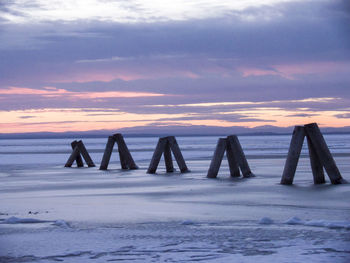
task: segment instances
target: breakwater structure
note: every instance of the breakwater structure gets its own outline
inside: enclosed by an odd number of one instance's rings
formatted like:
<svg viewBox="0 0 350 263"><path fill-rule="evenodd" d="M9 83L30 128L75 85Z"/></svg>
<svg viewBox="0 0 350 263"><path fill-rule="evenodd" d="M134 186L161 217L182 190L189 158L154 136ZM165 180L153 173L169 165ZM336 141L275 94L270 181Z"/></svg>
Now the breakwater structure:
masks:
<svg viewBox="0 0 350 263"><path fill-rule="evenodd" d="M342 177L323 136L317 124L315 123L311 123L303 126L295 126L292 137L281 181L280 183L286 185L291 185L293 181L305 136L307 139L311 167L314 181L314 184L321 184L325 183L324 168L326 171L332 184L340 184L347 183Z"/></svg>
<svg viewBox="0 0 350 263"><path fill-rule="evenodd" d="M178 144L174 136L169 136L165 137L159 138L158 142L150 163L147 173L154 174L156 171L162 155L164 154L165 165L167 173L171 173L175 171L173 164L171 151L172 152L179 167L181 173L190 172L186 164Z"/></svg>
<svg viewBox="0 0 350 263"><path fill-rule="evenodd" d="M231 177L240 177L240 169L244 178L246 178L255 176L251 171L243 150L237 136L235 135L231 135L224 138L219 138L217 144L216 148L214 152L207 175L208 178L216 178L218 174L225 151L229 165L230 173Z"/></svg>
<svg viewBox="0 0 350 263"><path fill-rule="evenodd" d="M332 184L344 184L348 182L343 179L324 138L316 122L300 126L295 126L292 136L288 153L280 183L283 185L291 185L293 182L304 141L306 136L314 184L325 184L325 179L324 170L325 170ZM225 152L227 157L231 177L240 177L241 175L245 178L256 176L252 173L242 147L236 135L231 135L224 138L219 138L207 173L207 178L216 178L218 174ZM173 156L174 156L181 173L190 172L187 166L178 144L174 136L160 137L147 170L147 174L155 174L163 154L167 173L173 173L175 170L173 163ZM132 169L138 169L121 133L116 133L108 138L99 170L107 170L115 143L117 143L121 167L123 170ZM95 167L95 165L81 140L76 140L71 143L72 152L67 161L64 167L71 167L75 160L77 167L84 167L83 158L89 167Z"/></svg>
<svg viewBox="0 0 350 263"><path fill-rule="evenodd" d="M107 170L115 143L117 143L121 167L123 170L132 169L130 170L137 169L138 169L138 167L135 163L125 142L123 137L121 133L117 133L113 135L108 137L108 139L103 156L99 170Z"/></svg>
<svg viewBox="0 0 350 263"><path fill-rule="evenodd" d="M82 141L80 140L78 141L76 140L71 143L72 150L73 150L65 165L65 167L71 167L75 160L77 164L77 167L83 167L84 165L82 157L83 157L89 168L90 167L95 167L95 165L91 158Z"/></svg>

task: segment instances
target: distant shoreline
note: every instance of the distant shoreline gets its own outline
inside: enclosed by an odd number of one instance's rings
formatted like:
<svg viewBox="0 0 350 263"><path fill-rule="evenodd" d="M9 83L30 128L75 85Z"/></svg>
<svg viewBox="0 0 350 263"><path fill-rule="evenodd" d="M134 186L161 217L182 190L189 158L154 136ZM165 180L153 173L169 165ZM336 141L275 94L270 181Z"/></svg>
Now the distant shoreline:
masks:
<svg viewBox="0 0 350 263"><path fill-rule="evenodd" d="M0 140L3 139L53 139L76 138L105 138L105 137L118 132L118 131L106 133L94 134L83 132L69 133L71 132L65 133L12 133L10 134L0 133ZM231 133L240 136L280 136L289 135L292 133L285 132L281 133L265 132L250 132L252 133L246 132L248 133ZM173 135L179 137L195 137L199 136L203 137L220 136L227 136L229 133L214 133L210 134L206 133L200 134L201 133L187 134L180 134L174 133L170 135ZM123 133L124 137L155 137L168 136L170 133L139 134L141 133ZM329 132L326 131L322 134L333 135L345 135L350 134L350 131L338 132L333 131Z"/></svg>

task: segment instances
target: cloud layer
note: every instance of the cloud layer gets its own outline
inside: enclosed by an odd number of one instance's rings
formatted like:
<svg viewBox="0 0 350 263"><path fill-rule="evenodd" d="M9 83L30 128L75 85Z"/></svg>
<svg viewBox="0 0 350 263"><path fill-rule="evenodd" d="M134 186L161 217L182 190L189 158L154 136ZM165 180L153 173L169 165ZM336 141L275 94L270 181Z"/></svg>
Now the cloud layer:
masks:
<svg viewBox="0 0 350 263"><path fill-rule="evenodd" d="M134 116L134 126L140 126L140 121L145 120L143 124L155 123L190 124L228 126L254 126L270 124L285 126L318 120L324 126L345 126L349 124L350 105L350 9L348 1L315 0L303 1L261 1L257 6L256 1L226 1L215 4L211 1L173 1L169 6L160 1L72 1L63 5L61 1L14 1L0 4L0 112L2 120L11 118L12 124L2 121L1 127L9 127L6 132L29 131L30 122L39 131L58 128L64 130L95 129L108 127L111 120L119 120L121 115ZM87 121L85 126L68 114L59 122L51 115L52 125L46 125L39 111L79 109L80 116L85 116L85 110L94 109L94 118ZM133 122L116 121L114 127L131 127Z"/></svg>

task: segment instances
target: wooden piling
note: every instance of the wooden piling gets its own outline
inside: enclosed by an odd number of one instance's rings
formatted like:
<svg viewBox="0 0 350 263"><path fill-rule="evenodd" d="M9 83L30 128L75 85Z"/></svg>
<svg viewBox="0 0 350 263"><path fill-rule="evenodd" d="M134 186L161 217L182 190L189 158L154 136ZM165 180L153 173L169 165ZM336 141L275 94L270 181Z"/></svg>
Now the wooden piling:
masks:
<svg viewBox="0 0 350 263"><path fill-rule="evenodd" d="M243 150L237 136L235 135L230 135L232 136L228 136L227 139L235 154L234 156L236 159L242 172L243 177L253 177L254 175L251 171L248 163Z"/></svg>
<svg viewBox="0 0 350 263"><path fill-rule="evenodd" d="M100 169L101 170L107 170L108 166L115 142L116 142L118 146L118 151L122 170L123 169L138 169L138 167L135 163L126 144L122 135L122 134L118 133L111 136L109 136L106 146L104 154L101 162Z"/></svg>
<svg viewBox="0 0 350 263"><path fill-rule="evenodd" d="M138 169L138 167L135 163L126 144L122 134L119 133L115 134L112 136L114 137L116 142L117 142L119 154L123 156L123 160L126 164L127 169ZM121 161L122 163L122 158Z"/></svg>
<svg viewBox="0 0 350 263"><path fill-rule="evenodd" d="M121 167L123 170L129 169L128 163L121 150L121 148L120 150L118 146L118 152L120 161Z"/></svg>
<svg viewBox="0 0 350 263"><path fill-rule="evenodd" d="M95 165L92 160L89 154L81 140L77 142L77 146L79 149L79 150L88 166L89 167L95 167Z"/></svg>
<svg viewBox="0 0 350 263"><path fill-rule="evenodd" d="M174 168L172 159L170 143L171 142L167 141L165 146L164 153L164 157L166 168L167 173L169 173L174 172Z"/></svg>
<svg viewBox="0 0 350 263"><path fill-rule="evenodd" d="M168 136L168 140L170 144L170 147L174 155L176 161L180 169L181 173L189 172L189 169L188 169L182 154L178 144L174 136L170 136L169 138Z"/></svg>
<svg viewBox="0 0 350 263"><path fill-rule="evenodd" d="M107 170L110 159L113 149L114 143L115 145L115 140L113 136L109 136L108 139L106 146L101 163L100 168L98 169L103 170Z"/></svg>
<svg viewBox="0 0 350 263"><path fill-rule="evenodd" d="M208 178L216 178L225 152L226 150L226 154L229 166L230 172L231 177L240 177L240 170L242 171L243 177L252 177L255 175L251 171L244 153L240 143L236 135L231 135L224 138L219 138L217 144L207 175Z"/></svg>
<svg viewBox="0 0 350 263"><path fill-rule="evenodd" d="M219 138L217 144L209 169L207 175L208 178L216 178L225 152L226 148L226 139L224 138Z"/></svg>
<svg viewBox="0 0 350 263"><path fill-rule="evenodd" d="M292 137L289 150L282 177L281 182L281 184L287 185L291 185L293 182L294 177L297 166L301 151L305 135L305 131L303 126L295 126Z"/></svg>
<svg viewBox="0 0 350 263"><path fill-rule="evenodd" d="M77 166L78 167L82 167L84 166L82 158L80 154L79 153L76 157L75 162L76 160ZM71 145L73 152L74 150L74 149L78 144L78 143L76 140L72 142Z"/></svg>
<svg viewBox="0 0 350 263"><path fill-rule="evenodd" d="M235 156L233 147L230 142L230 141L226 139L226 154L229 166L230 172L230 176L233 177L240 177L240 173L239 166L237 159Z"/></svg>
<svg viewBox="0 0 350 263"><path fill-rule="evenodd" d="M75 147L72 153L67 161L65 165L65 167L71 167L73 163L76 159L79 154L80 156L80 152L78 146L75 146Z"/></svg>
<svg viewBox="0 0 350 263"><path fill-rule="evenodd" d="M305 128L306 132L310 139L320 161L324 167L330 179L332 184L338 184L345 183L332 156L328 147L321 133L317 124L316 123L313 123L305 125Z"/></svg>
<svg viewBox="0 0 350 263"><path fill-rule="evenodd" d="M177 142L174 136L167 136L169 137L164 137L159 139L147 172L147 173L151 174L155 173L161 158L161 157L164 152L164 159L167 173L174 172L174 169L175 170L173 165L172 156L171 152L172 152L181 172L181 173L188 172L189 172L189 169L188 169Z"/></svg>
<svg viewBox="0 0 350 263"><path fill-rule="evenodd" d="M310 162L312 170L314 182L314 184L324 184L325 182L325 178L324 173L323 166L318 156L315 148L313 145L309 136L307 136L307 141L309 152Z"/></svg>
<svg viewBox="0 0 350 263"><path fill-rule="evenodd" d="M167 140L166 138L160 138L158 142L155 150L150 163L147 173L152 174L154 174L155 173L159 163L162 155L164 151Z"/></svg>
<svg viewBox="0 0 350 263"><path fill-rule="evenodd" d="M74 140L71 144L73 151L66 163L65 166L66 167L71 167L74 161L78 162L77 163L77 167L82 167L84 166L82 157L83 157L88 166L89 167L93 167L95 166L83 143L81 140L79 141Z"/></svg>

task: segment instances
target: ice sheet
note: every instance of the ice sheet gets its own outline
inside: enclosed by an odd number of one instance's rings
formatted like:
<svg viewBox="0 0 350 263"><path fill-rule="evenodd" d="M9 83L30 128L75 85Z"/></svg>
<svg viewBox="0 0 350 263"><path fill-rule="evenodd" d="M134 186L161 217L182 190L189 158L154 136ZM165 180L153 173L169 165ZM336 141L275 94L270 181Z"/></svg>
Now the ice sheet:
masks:
<svg viewBox="0 0 350 263"><path fill-rule="evenodd" d="M230 178L226 159L224 159L217 179L207 179L206 174L211 158L185 158L192 173L165 174L163 159L155 175L145 174L149 161L146 157L134 159L141 169L130 171L122 171L116 158L111 160L111 170L101 171L96 168L64 168L63 164L31 165L9 165L0 173L0 262L104 262L111 261L142 262L198 262L350 262L350 205L350 185L330 185L328 179L325 185L313 185L309 159L301 158L293 186L284 186L279 183L285 159L273 157L247 159L256 178ZM344 178L350 181L350 164L347 156L337 156L336 161ZM36 160L37 154L31 157Z"/></svg>

